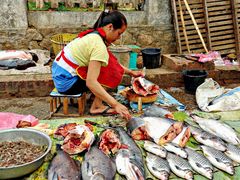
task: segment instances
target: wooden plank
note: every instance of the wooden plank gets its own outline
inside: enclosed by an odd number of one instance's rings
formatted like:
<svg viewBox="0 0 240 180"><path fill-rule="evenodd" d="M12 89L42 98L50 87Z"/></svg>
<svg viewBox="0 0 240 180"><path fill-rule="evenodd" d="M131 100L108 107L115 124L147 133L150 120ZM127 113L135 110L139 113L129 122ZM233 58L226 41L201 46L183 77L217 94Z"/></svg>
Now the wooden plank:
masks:
<svg viewBox="0 0 240 180"><path fill-rule="evenodd" d="M224 40L218 41L212 41L212 46L221 45L228 44L232 44L230 43L235 44L235 40L233 39L228 39L230 40L226 40L222 41Z"/></svg>
<svg viewBox="0 0 240 180"><path fill-rule="evenodd" d="M228 20L232 21L232 15L227 15L225 14L223 15L211 17L209 17L209 22L219 21Z"/></svg>
<svg viewBox="0 0 240 180"><path fill-rule="evenodd" d="M204 17L206 29L206 33L207 45L208 49L211 49L212 45L211 44L211 33L209 25L209 18L208 11L207 0L203 0L204 13Z"/></svg>
<svg viewBox="0 0 240 180"><path fill-rule="evenodd" d="M229 15L232 13L231 9L227 9L214 11L209 11L209 7L208 9L208 14L211 18L213 16L226 15L224 14Z"/></svg>
<svg viewBox="0 0 240 180"><path fill-rule="evenodd" d="M220 1L218 2L210 2L206 3L208 4L208 7L213 7L222 6L229 5L229 1Z"/></svg>
<svg viewBox="0 0 240 180"><path fill-rule="evenodd" d="M177 50L179 54L182 53L182 48L180 40L179 26L178 21L177 15L176 4L175 0L171 0L172 6L172 10L174 17L173 22L176 36L177 46Z"/></svg>
<svg viewBox="0 0 240 180"><path fill-rule="evenodd" d="M180 17L183 30L184 37L187 48L189 53L190 53L190 49L188 41L188 39L185 26L185 21L183 16L183 12L181 2L181 0L178 0L180 12Z"/></svg>
<svg viewBox="0 0 240 180"><path fill-rule="evenodd" d="M233 30L233 25L231 24L229 25L221 26L217 27L219 26L213 27L211 28L211 32L212 32L216 33L213 31L220 31L229 30Z"/></svg>
<svg viewBox="0 0 240 180"><path fill-rule="evenodd" d="M231 9L230 5L226 5L228 6L222 6L212 7L208 7L208 11L210 12L215 11L223 11Z"/></svg>
<svg viewBox="0 0 240 180"><path fill-rule="evenodd" d="M238 63L240 63L240 56L239 58L240 52L240 41L239 26L237 17L237 13L236 11L237 7L236 2L238 1L234 0L230 0L232 8L233 25L234 29L235 39L236 51L238 59Z"/></svg>
<svg viewBox="0 0 240 180"><path fill-rule="evenodd" d="M224 21L218 21L211 24L210 23L210 27L218 27L216 26L220 27L221 26L232 25L233 28L233 21L231 20L226 20Z"/></svg>
<svg viewBox="0 0 240 180"><path fill-rule="evenodd" d="M229 34L227 35L219 36L211 37L212 41L213 42L219 40L223 41L224 40L225 41L227 39L232 39L234 42L235 36L234 34Z"/></svg>
<svg viewBox="0 0 240 180"><path fill-rule="evenodd" d="M234 46L235 48L234 44L226 44L224 45L215 45L211 48L214 50L218 50L231 49L232 48L235 53L235 49Z"/></svg>

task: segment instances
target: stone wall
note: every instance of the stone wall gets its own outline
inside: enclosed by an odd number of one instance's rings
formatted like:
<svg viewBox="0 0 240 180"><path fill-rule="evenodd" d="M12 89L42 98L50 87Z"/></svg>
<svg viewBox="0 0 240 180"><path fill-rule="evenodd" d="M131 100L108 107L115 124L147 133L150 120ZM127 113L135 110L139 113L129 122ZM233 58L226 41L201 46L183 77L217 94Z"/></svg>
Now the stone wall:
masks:
<svg viewBox="0 0 240 180"><path fill-rule="evenodd" d="M41 11L27 11L27 5L25 0L11 1L13 0L5 0L1 5L3 10L0 13L0 49L46 49L50 50L51 46L50 37L55 34L68 32L69 33L77 33L90 27L93 25L100 13L101 12L85 12ZM141 47L161 47L164 53L175 53L176 51L174 29L171 21L170 4L168 0L148 0L146 2L144 11L123 11L123 14L127 17L128 23L128 28L123 37L123 44L135 44ZM119 40L116 44L120 44Z"/></svg>

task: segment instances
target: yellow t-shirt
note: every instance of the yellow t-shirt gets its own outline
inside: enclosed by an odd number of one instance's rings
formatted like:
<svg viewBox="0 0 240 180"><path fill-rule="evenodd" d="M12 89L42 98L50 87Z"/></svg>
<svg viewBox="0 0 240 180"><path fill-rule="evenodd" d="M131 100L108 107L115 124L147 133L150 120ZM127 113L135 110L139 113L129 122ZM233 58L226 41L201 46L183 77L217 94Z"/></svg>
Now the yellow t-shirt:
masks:
<svg viewBox="0 0 240 180"><path fill-rule="evenodd" d="M109 56L107 50L107 48L99 34L94 33L90 33L92 34L85 35L85 36L81 38L77 38L68 44L69 49L70 47L71 54L75 61L78 62L79 66L88 66L89 62L93 60L100 61L102 62L102 66L106 66L108 63Z"/></svg>

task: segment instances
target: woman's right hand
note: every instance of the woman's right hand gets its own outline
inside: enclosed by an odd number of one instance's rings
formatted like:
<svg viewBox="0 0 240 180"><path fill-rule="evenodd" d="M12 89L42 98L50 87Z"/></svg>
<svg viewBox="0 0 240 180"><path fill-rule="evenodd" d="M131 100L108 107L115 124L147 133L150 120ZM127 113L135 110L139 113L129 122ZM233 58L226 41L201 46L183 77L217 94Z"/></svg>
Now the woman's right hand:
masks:
<svg viewBox="0 0 240 180"><path fill-rule="evenodd" d="M119 115L127 120L130 120L131 119L131 115L127 107L121 104L122 103L117 103L114 107L115 110Z"/></svg>

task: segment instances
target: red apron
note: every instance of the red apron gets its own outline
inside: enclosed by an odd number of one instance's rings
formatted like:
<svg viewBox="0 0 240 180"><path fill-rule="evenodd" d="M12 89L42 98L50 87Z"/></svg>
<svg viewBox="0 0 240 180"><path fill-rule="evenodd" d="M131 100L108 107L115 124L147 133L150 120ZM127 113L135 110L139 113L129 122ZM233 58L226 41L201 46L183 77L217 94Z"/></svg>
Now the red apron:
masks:
<svg viewBox="0 0 240 180"><path fill-rule="evenodd" d="M124 70L122 66L119 63L116 57L108 50L109 57L108 64L106 67L101 67L99 76L97 80L102 85L110 88L114 88L118 86L121 83L124 72ZM72 62L68 59L65 57L63 49L60 55L56 60L58 61L62 57L63 60L70 66L75 69L78 75L81 79L86 80L87 76L88 67L87 66L81 67L78 65ZM78 36L80 38L90 33L96 31L93 29L91 29L80 33ZM105 32L100 28L98 28L97 31L102 38L105 39Z"/></svg>

